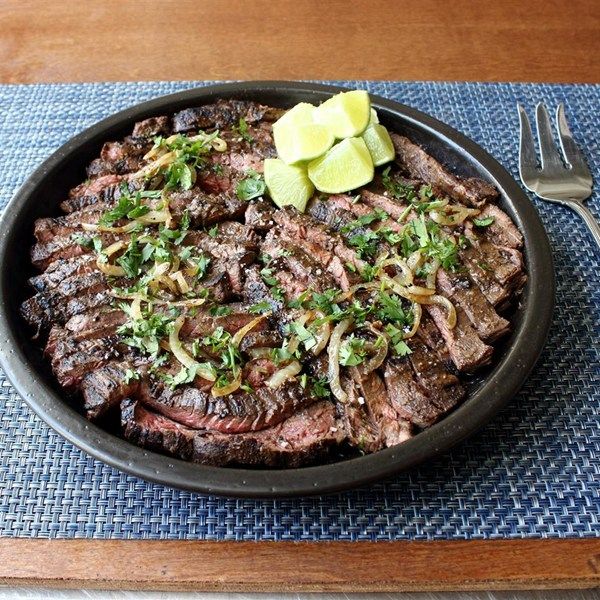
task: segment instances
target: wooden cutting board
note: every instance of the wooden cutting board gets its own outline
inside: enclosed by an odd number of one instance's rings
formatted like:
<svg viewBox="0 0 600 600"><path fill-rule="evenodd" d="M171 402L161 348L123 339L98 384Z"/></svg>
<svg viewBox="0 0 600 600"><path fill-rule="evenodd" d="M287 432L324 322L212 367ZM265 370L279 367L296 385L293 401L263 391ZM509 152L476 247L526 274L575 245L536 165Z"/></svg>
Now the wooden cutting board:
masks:
<svg viewBox="0 0 600 600"><path fill-rule="evenodd" d="M308 592L313 591L376 592L468 590L593 588L600 586L600 539L407 542L205 542L186 541L54 540L0 538L0 584L14 586L41 586L66 588L221 591L234 592Z"/></svg>

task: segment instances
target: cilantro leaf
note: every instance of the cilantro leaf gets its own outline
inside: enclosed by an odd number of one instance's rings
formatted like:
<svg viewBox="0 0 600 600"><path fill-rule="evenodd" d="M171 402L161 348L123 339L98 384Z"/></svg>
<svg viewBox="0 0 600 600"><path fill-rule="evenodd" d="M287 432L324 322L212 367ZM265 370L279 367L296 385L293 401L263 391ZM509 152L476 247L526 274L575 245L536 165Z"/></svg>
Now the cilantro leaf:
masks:
<svg viewBox="0 0 600 600"><path fill-rule="evenodd" d="M266 189L266 185L262 176L254 171L248 171L247 177L241 180L236 187L236 195L241 200L247 201L263 195Z"/></svg>
<svg viewBox="0 0 600 600"><path fill-rule="evenodd" d="M495 217L491 216L483 218L473 218L473 222L476 226L481 227L487 227L495 222Z"/></svg>

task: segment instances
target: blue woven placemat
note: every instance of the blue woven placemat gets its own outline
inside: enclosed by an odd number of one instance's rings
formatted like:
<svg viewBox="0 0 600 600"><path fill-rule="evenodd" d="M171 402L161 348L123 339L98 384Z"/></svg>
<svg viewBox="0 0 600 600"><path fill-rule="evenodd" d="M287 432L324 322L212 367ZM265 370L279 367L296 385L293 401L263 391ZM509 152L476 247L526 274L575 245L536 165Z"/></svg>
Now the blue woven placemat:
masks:
<svg viewBox="0 0 600 600"><path fill-rule="evenodd" d="M52 432L27 408L0 371L0 536L269 540L322 540L453 539L600 536L600 317L600 257L580 219L566 209L535 201L554 247L558 284L558 302L549 342L539 364L520 394L488 427L449 454L411 472L362 490L321 498L260 501L217 498L165 488L119 472L87 456ZM552 106L563 100L578 143L585 149L599 189L600 185L599 120L600 86L366 82L340 82L392 98L425 111L459 129L487 149L517 177L517 99L531 110L540 99ZM35 166L72 135L113 112L152 97L200 85L192 82L154 83L0 86L0 208L4 205ZM600 215L598 191L589 204Z"/></svg>

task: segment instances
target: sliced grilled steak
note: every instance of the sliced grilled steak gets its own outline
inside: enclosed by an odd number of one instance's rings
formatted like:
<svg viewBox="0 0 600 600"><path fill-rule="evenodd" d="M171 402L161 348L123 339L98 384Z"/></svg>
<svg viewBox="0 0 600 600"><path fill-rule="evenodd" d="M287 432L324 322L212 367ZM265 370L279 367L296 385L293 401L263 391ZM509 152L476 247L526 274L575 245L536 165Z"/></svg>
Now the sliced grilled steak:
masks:
<svg viewBox="0 0 600 600"><path fill-rule="evenodd" d="M220 100L213 104L183 110L175 114L173 118L173 132L185 132L200 129L225 129L238 124L241 117L248 123L254 123L261 120L274 121L281 115L282 111L252 102L241 100Z"/></svg>
<svg viewBox="0 0 600 600"><path fill-rule="evenodd" d="M209 194L197 188L172 194L169 200L169 205L173 214L179 217L186 210L189 214L194 227L206 227L222 221L241 219L247 206L247 204L229 193Z"/></svg>
<svg viewBox="0 0 600 600"><path fill-rule="evenodd" d="M69 388L79 385L83 377L88 373L95 370L104 365L127 354L127 347L120 344L118 336L110 336L105 338L93 339L78 341L68 338L61 339L56 343L51 362L54 373L61 385Z"/></svg>
<svg viewBox="0 0 600 600"><path fill-rule="evenodd" d="M128 371L138 372L142 369L141 364L130 363L122 360L118 362L110 362L86 374L81 381L81 390L83 398L83 406L89 419L95 420L103 415L123 399L136 392L140 384L139 380L129 378Z"/></svg>
<svg viewBox="0 0 600 600"><path fill-rule="evenodd" d="M344 240L338 233L330 231L324 224L319 222L307 215L301 214L294 209L288 207L275 213L274 218L277 224L290 236L294 239L304 240L321 247L335 255L345 264L352 264L358 271L362 271L367 264L357 256L356 252L346 246Z"/></svg>
<svg viewBox="0 0 600 600"><path fill-rule="evenodd" d="M272 264L275 264L278 269L282 268L287 273L291 274L296 283L301 282L305 289L309 288L319 292L329 288L335 287L335 279L322 268L321 264L301 248L292 243L282 239L278 234L278 230L271 230L262 245L262 251L275 259Z"/></svg>
<svg viewBox="0 0 600 600"><path fill-rule="evenodd" d="M460 306L456 306L457 322L453 329L449 329L446 324L446 317L443 310L435 305L427 305L427 310L439 329L447 345L451 358L459 371L472 372L488 363L491 359L493 348L481 341L466 315Z"/></svg>
<svg viewBox="0 0 600 600"><path fill-rule="evenodd" d="M408 206L395 199L382 194L378 194L367 190L362 190L360 195L361 197L361 201L373 209L379 209L383 210L394 219L400 219Z"/></svg>
<svg viewBox="0 0 600 600"><path fill-rule="evenodd" d="M179 425L142 407L138 402L128 400L122 403L122 423L125 437L130 441L148 448L206 464L218 466L235 465L263 465L273 467L299 467L323 458L343 441L343 432L336 419L334 405L328 402L318 402L299 412L275 427L256 432L237 434L197 431Z"/></svg>
<svg viewBox="0 0 600 600"><path fill-rule="evenodd" d="M396 161L410 176L421 180L458 201L473 206L479 206L486 202L494 202L499 194L496 189L488 183L478 178L462 179L451 173L432 157L427 154L424 150L405 137L395 134L390 134L396 151Z"/></svg>
<svg viewBox="0 0 600 600"><path fill-rule="evenodd" d="M412 437L410 424L394 409L382 380L375 372L364 375L355 367L350 367L351 376L358 388L374 423L378 427L381 439L385 447L389 447L397 445Z"/></svg>
<svg viewBox="0 0 600 600"><path fill-rule="evenodd" d="M466 275L448 272L441 268L437 271L437 285L443 294L447 297L456 305L460 306L465 313L481 339L486 342L492 342L508 333L510 325L507 320L499 316L478 287Z"/></svg>
<svg viewBox="0 0 600 600"><path fill-rule="evenodd" d="M465 391L456 376L450 372L438 355L436 351L430 348L418 337L414 337L410 341L411 354L408 355L408 360L413 369L415 380L437 409L438 418L453 409L465 397Z"/></svg>
<svg viewBox="0 0 600 600"><path fill-rule="evenodd" d="M64 212L69 213L81 210L85 208L101 202L112 203L120 197L120 184L127 181L127 177L122 175L110 174L95 178L88 183L84 183L71 190L67 199L61 203L60 207Z"/></svg>
<svg viewBox="0 0 600 600"><path fill-rule="evenodd" d="M171 127L171 118L167 116L160 116L156 117L152 117L136 123L133 130L132 137L137 138L152 138L155 136L166 136L170 134L172 130Z"/></svg>
<svg viewBox="0 0 600 600"><path fill-rule="evenodd" d="M253 230L263 233L269 231L275 224L273 218L275 211L274 205L269 201L262 200L260 201L254 201L249 203L244 215L245 224Z"/></svg>
<svg viewBox="0 0 600 600"><path fill-rule="evenodd" d="M495 205L486 205L482 210L478 218L483 219L489 217L495 219L492 223L486 227L478 228L482 235L494 243L503 246L511 248L521 248L523 245L523 236L507 214Z"/></svg>
<svg viewBox="0 0 600 600"><path fill-rule="evenodd" d="M21 306L21 313L30 324L37 327L48 327L55 322L63 322L75 314L77 314L69 304L73 300L79 300L78 295L94 295L107 289L107 283L102 273L98 271L92 271L84 275L67 278L50 291L39 293L24 302Z"/></svg>
<svg viewBox="0 0 600 600"><path fill-rule="evenodd" d="M38 292L46 292L56 287L64 280L72 276L79 275L83 275L96 269L95 262L95 256L89 254L67 259L60 259L54 262L42 273L29 279L29 284Z"/></svg>
<svg viewBox="0 0 600 600"><path fill-rule="evenodd" d="M413 370L408 359L388 359L385 364L384 373L385 386L392 405L395 410L401 417L422 428L428 427L437 421L442 413L415 379Z"/></svg>
<svg viewBox="0 0 600 600"><path fill-rule="evenodd" d="M307 395L299 384L293 381L288 381L275 391L265 386L251 393L239 392L215 399L211 394L195 387L178 388L174 391L160 383L142 384L139 397L143 403L157 412L191 428L212 430L227 433L239 433L249 431L256 431L274 426L304 407L314 402L314 398Z"/></svg>

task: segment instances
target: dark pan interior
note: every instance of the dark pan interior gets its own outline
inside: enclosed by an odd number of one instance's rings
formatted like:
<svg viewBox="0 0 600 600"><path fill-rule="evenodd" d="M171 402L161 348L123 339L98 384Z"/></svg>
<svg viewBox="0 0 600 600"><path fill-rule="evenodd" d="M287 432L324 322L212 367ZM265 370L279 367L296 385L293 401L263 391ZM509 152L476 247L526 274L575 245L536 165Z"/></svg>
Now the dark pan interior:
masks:
<svg viewBox="0 0 600 600"><path fill-rule="evenodd" d="M60 214L58 204L65 198L69 189L85 179L85 166L98 155L104 141L119 139L130 133L135 122L153 115L164 114L227 97L245 98L284 108L302 101L319 103L342 88L312 84L283 82L246 82L211 86L159 98L133 107L104 120L70 140L33 173L8 206L0 223L0 361L11 381L31 408L52 427L72 442L97 458L140 477L177 487L216 494L257 497L326 493L364 484L410 467L444 451L478 429L512 398L526 378L542 350L551 320L554 298L554 279L550 246L537 213L523 191L503 168L477 145L449 127L414 109L375 96L371 98L383 124L392 130L406 135L461 176L480 176L497 186L501 193L500 207L507 211L524 234L526 263L529 279L519 305L512 315L513 332L508 340L497 349L494 366L471 382L471 392L464 404L442 421L402 445L365 456L327 465L288 470L257 470L208 467L180 461L138 448L88 422L69 405L53 378L30 331L18 314L19 304L30 294L26 279L34 273L29 260L29 250L33 242L33 222L36 218Z"/></svg>

